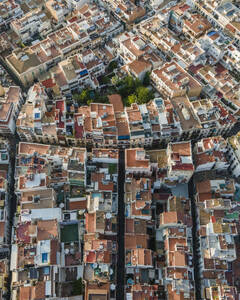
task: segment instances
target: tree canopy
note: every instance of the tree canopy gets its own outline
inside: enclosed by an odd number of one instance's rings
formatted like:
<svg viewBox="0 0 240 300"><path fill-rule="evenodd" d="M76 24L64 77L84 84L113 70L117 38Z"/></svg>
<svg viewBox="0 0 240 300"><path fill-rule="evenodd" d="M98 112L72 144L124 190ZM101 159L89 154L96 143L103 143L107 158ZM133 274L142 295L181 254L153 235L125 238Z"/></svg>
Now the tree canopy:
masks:
<svg viewBox="0 0 240 300"><path fill-rule="evenodd" d="M130 94L132 95L129 95L127 99L128 105L130 105L136 102L137 102L137 96L134 94Z"/></svg>
<svg viewBox="0 0 240 300"><path fill-rule="evenodd" d="M73 284L73 288L72 295L74 296L78 295L82 295L83 294L84 286L82 280L82 278L78 278L80 279L74 281Z"/></svg>
<svg viewBox="0 0 240 300"><path fill-rule="evenodd" d="M141 104L147 103L149 101L154 98L154 94L153 91L152 91L147 88L143 86L138 86L133 93L132 93L125 98L124 103L125 105L129 106L134 103Z"/></svg>
<svg viewBox="0 0 240 300"><path fill-rule="evenodd" d="M146 73L143 79L143 85L145 86L149 86L150 84L150 72L146 72Z"/></svg>
<svg viewBox="0 0 240 300"><path fill-rule="evenodd" d="M110 64L109 63L107 70L108 68L108 72L114 72L112 71L118 67L118 65L117 61L111 61Z"/></svg>

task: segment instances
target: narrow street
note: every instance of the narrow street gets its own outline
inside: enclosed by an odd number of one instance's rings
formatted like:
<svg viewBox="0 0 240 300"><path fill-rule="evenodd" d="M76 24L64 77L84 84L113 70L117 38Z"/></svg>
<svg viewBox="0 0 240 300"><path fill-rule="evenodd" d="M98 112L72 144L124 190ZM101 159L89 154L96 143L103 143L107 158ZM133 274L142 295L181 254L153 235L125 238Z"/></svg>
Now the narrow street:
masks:
<svg viewBox="0 0 240 300"><path fill-rule="evenodd" d="M6 243L9 247L10 253L9 257L11 257L11 247L12 231L12 227L14 224L14 217L16 210L16 198L14 186L15 186L15 171L16 153L16 149L17 137L16 136L12 136L8 138L10 147L9 150L10 159L8 177L8 181L7 192L8 194L6 206L7 206L7 214L6 233L7 231L6 239ZM7 284L8 292L5 297L6 300L9 300L11 297L11 273L10 271Z"/></svg>
<svg viewBox="0 0 240 300"><path fill-rule="evenodd" d="M117 236L118 244L117 267L117 278L116 299L119 300L124 300L124 294L125 288L124 290L125 280L125 245L124 241L125 223L125 215L124 194L125 172L125 158L124 160L125 155L123 154L125 154L124 150L119 150L119 155L118 178L118 231Z"/></svg>
<svg viewBox="0 0 240 300"><path fill-rule="evenodd" d="M195 189L193 177L192 177L188 184L189 196L190 200L191 198L191 204L192 224L192 236L193 256L194 278L195 286L195 290L196 300L201 300L201 282L199 270L199 259L198 250L200 245L199 244L199 239L197 233L197 223L196 206L194 196L195 192L194 188Z"/></svg>

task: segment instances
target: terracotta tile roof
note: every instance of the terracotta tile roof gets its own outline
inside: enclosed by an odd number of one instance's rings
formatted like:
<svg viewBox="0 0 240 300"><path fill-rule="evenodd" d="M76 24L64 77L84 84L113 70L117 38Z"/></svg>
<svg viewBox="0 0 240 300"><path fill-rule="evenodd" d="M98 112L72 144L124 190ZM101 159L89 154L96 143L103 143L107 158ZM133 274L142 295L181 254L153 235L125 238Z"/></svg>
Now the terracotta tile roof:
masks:
<svg viewBox="0 0 240 300"><path fill-rule="evenodd" d="M28 287L21 286L20 289L19 300L40 300L45 299L45 282L36 282L38 283L34 286L26 286Z"/></svg>
<svg viewBox="0 0 240 300"><path fill-rule="evenodd" d="M1 221L0 224L0 237L4 238L2 237L4 237L5 225L5 221Z"/></svg>
<svg viewBox="0 0 240 300"><path fill-rule="evenodd" d="M22 223L17 226L16 230L16 234L18 242L23 242L25 244L30 243L29 228L29 227L31 224L31 222L25 222L27 223Z"/></svg>
<svg viewBox="0 0 240 300"><path fill-rule="evenodd" d="M95 233L96 231L96 213L86 213L85 217L86 225L86 231L89 233Z"/></svg>
<svg viewBox="0 0 240 300"><path fill-rule="evenodd" d="M172 143L171 145L171 149L173 153L177 153L181 156L191 156L191 142L181 142L179 143Z"/></svg>
<svg viewBox="0 0 240 300"><path fill-rule="evenodd" d="M129 168L149 168L149 159L146 159L145 156L145 150L141 148L137 148L139 149L127 149L125 150L126 156L126 167Z"/></svg>
<svg viewBox="0 0 240 300"><path fill-rule="evenodd" d="M58 237L58 224L57 220L39 220L37 223L37 237L38 241L44 240L53 239Z"/></svg>
<svg viewBox="0 0 240 300"><path fill-rule="evenodd" d="M147 62L146 62L143 60L134 60L132 63L128 64L128 66L129 70L138 76L140 73L149 71L151 68L151 64Z"/></svg>
<svg viewBox="0 0 240 300"><path fill-rule="evenodd" d="M85 201L70 201L69 204L69 209L72 210L82 210L87 208L87 200L83 200Z"/></svg>
<svg viewBox="0 0 240 300"><path fill-rule="evenodd" d="M123 105L121 96L118 94L113 94L108 96L109 101L113 106L115 115L118 112L122 112L124 111L124 107Z"/></svg>
<svg viewBox="0 0 240 300"><path fill-rule="evenodd" d="M144 234L134 234L136 235L129 234L125 234L125 249L134 249L138 247L145 248L147 248L148 240L149 239L148 235Z"/></svg>
<svg viewBox="0 0 240 300"><path fill-rule="evenodd" d="M190 216L185 214L183 213L185 212L176 211L173 211L169 212L164 212L161 214L160 215L160 224L168 224L175 223L173 224L182 223L186 225L191 226L192 226L192 220Z"/></svg>
<svg viewBox="0 0 240 300"><path fill-rule="evenodd" d="M51 240L51 244L49 245L51 245L50 258L50 264L52 265L56 265L57 263L57 251L58 253L60 249L58 248L60 248L58 240Z"/></svg>
<svg viewBox="0 0 240 300"><path fill-rule="evenodd" d="M205 180L207 181L204 181L196 183L196 189L199 194L205 193L209 193L211 190L211 185L210 180ZM205 200L207 200L206 198Z"/></svg>

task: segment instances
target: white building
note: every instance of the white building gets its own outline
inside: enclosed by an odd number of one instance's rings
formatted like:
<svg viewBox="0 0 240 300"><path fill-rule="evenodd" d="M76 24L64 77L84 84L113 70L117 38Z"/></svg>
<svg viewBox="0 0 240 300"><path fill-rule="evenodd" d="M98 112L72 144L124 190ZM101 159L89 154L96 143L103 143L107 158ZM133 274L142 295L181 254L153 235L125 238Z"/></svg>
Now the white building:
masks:
<svg viewBox="0 0 240 300"><path fill-rule="evenodd" d="M227 154L229 161L230 165L230 169L232 173L235 177L239 177L240 175L240 135L238 132L238 134L229 138L228 139L228 143L227 147L228 149Z"/></svg>
<svg viewBox="0 0 240 300"><path fill-rule="evenodd" d="M13 31L20 37L23 42L23 43L31 39L35 34L39 33L41 35L42 33L45 37L51 28L50 21L44 12L40 9L36 9L32 11L31 11L22 17L23 18L13 20L10 25Z"/></svg>
<svg viewBox="0 0 240 300"><path fill-rule="evenodd" d="M22 105L24 100L22 96L20 87L14 86L8 88L4 88L0 85L0 134L4 135L13 134L15 133L15 125L16 127L15 121L17 118Z"/></svg>
<svg viewBox="0 0 240 300"><path fill-rule="evenodd" d="M195 171L197 172L201 171L220 170L225 170L229 167L229 163L226 158L227 144L225 140L220 136L216 137L214 137L204 138L195 144L194 152L195 160Z"/></svg>

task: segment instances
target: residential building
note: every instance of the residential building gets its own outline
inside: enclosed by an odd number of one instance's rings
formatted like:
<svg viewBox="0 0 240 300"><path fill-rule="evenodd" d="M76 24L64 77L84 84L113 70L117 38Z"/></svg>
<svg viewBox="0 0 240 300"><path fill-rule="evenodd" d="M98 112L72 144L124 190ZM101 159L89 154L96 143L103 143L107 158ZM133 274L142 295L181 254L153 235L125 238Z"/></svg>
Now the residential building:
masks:
<svg viewBox="0 0 240 300"><path fill-rule="evenodd" d="M238 21L239 13L240 12L238 7L236 6L230 1L223 2L215 0L209 2L207 1L203 1L200 3L194 0L192 1L196 9L204 16L208 19L211 24L215 26L219 29L225 30L228 34L234 38L235 41L239 46L240 40Z"/></svg>
<svg viewBox="0 0 240 300"><path fill-rule="evenodd" d="M108 0L104 0L104 2L108 3L110 6L112 11L123 21L127 23L132 23L138 19L139 19L144 16L146 12L145 8L135 4L134 1L116 0L118 1Z"/></svg>
<svg viewBox="0 0 240 300"><path fill-rule="evenodd" d="M48 10L52 17L56 22L57 23L62 23L64 20L66 15L70 12L70 7L66 4L68 3L64 1L48 0L45 5L46 5L47 10Z"/></svg>
<svg viewBox="0 0 240 300"><path fill-rule="evenodd" d="M200 247L198 251L199 257L200 255L199 275L201 279L201 296L210 300L215 290L217 296L220 291L221 294L221 285L229 285L225 292L232 289L234 296L235 290L231 288L232 283L231 274L235 277L231 266L237 258L236 246L234 238L237 234L237 229L236 224L231 213L233 212L232 208L238 204L233 204L234 199L232 198L235 192L235 185L233 180L217 179L213 180L208 180L196 183L197 195L196 193L197 216L197 222L199 237L199 241ZM219 292L216 286L219 286L220 290Z"/></svg>
<svg viewBox="0 0 240 300"><path fill-rule="evenodd" d="M240 135L239 133L234 136L228 138L227 141L227 154L226 152L230 165L230 169L234 177L238 178L240 174L240 160L239 145L239 141Z"/></svg>
<svg viewBox="0 0 240 300"><path fill-rule="evenodd" d="M36 299L52 297L54 298L70 297L74 282L83 277L82 249L81 244L83 240L84 228L84 216L80 212L86 208L86 196L80 196L84 194L86 181L85 164L87 160L85 149L77 148L68 148L21 142L18 148L17 161L15 173L16 179L16 189L18 209L16 213L17 218L13 225L12 246L12 254L10 268L13 275L11 285L13 299L27 299L33 295ZM85 205L81 205L81 200Z"/></svg>
<svg viewBox="0 0 240 300"><path fill-rule="evenodd" d="M2 1L0 5L0 27L3 29L9 28L8 27L12 20L22 17L23 13L22 8L21 10L20 4L14 1L4 0L6 1Z"/></svg>
<svg viewBox="0 0 240 300"><path fill-rule="evenodd" d="M6 136L10 134L14 134L15 133L16 123L16 119L17 119L23 103L24 101L20 87L16 86L4 87L0 86L0 134Z"/></svg>
<svg viewBox="0 0 240 300"><path fill-rule="evenodd" d="M156 229L156 242L158 257L158 272L159 280L164 285L165 293L168 298L176 298L179 294L184 299L194 299L195 288L194 287L193 259L192 246L192 231L191 233L192 222L190 212L190 200L183 197L170 196L165 203L166 210L160 214Z"/></svg>
<svg viewBox="0 0 240 300"><path fill-rule="evenodd" d="M97 79L99 76L104 74L105 70L105 66L100 58L95 55L92 50L88 50L81 53L82 54L77 54L59 62L56 66L50 69L47 78L43 78L42 81L43 86L54 91L58 90L58 93L66 95L71 95L71 91L81 90L88 87L95 88L99 87L99 83Z"/></svg>
<svg viewBox="0 0 240 300"><path fill-rule="evenodd" d="M167 155L167 170L166 183L171 185L172 184L176 184L177 182L188 183L192 176L194 172L194 166L192 158L192 155L191 142L186 142L169 143L166 151Z"/></svg>
<svg viewBox="0 0 240 300"><path fill-rule="evenodd" d="M228 169L229 167L229 163L226 157L227 147L227 142L222 137L218 136L219 137L215 137L205 138L196 143L194 149L195 171L195 172L206 171L214 170L215 171L223 171Z"/></svg>
<svg viewBox="0 0 240 300"><path fill-rule="evenodd" d="M12 21L10 27L11 25L12 30L20 37L23 43L28 41L32 39L35 35L39 34L39 35L44 37L45 36L50 32L51 28L50 19L49 20L45 13L43 13L41 9L36 9L32 11L31 11L23 17Z"/></svg>
<svg viewBox="0 0 240 300"><path fill-rule="evenodd" d="M153 70L151 76L153 83L158 90L164 94L172 98L177 97L188 95L190 97L197 97L200 95L202 88L201 84L184 70L180 65L175 62L165 63L162 68L160 68Z"/></svg>
<svg viewBox="0 0 240 300"><path fill-rule="evenodd" d="M150 165L149 160L144 149L142 148L136 148L134 149L126 149L125 152L126 159L125 160L125 166L126 174L142 174L147 173L145 174L150 174Z"/></svg>

